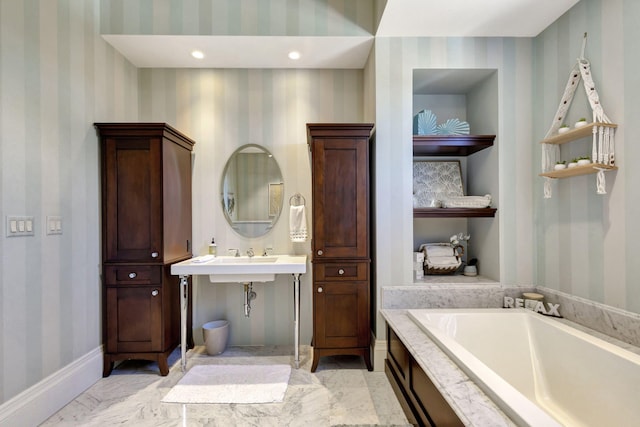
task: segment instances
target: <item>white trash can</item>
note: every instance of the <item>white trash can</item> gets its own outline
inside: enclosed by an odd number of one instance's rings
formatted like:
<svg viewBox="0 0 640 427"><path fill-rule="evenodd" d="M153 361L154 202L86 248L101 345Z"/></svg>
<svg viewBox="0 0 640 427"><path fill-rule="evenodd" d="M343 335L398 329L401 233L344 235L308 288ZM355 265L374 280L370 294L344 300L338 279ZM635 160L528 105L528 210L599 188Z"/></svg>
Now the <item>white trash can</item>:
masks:
<svg viewBox="0 0 640 427"><path fill-rule="evenodd" d="M229 331L229 322L225 320L218 320L205 323L203 326L203 337L206 349L208 355L217 355L225 351L227 343Z"/></svg>

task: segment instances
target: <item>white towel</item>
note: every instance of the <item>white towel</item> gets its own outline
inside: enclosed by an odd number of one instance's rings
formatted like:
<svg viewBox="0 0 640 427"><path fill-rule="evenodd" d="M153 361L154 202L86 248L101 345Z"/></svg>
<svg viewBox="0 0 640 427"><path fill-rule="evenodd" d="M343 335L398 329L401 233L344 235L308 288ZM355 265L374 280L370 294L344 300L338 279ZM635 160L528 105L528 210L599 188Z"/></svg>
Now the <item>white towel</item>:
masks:
<svg viewBox="0 0 640 427"><path fill-rule="evenodd" d="M454 254L453 247L447 244L423 244L420 248L421 251L426 249L426 257L429 258L435 256L453 256Z"/></svg>
<svg viewBox="0 0 640 427"><path fill-rule="evenodd" d="M290 217L289 221L290 233L290 238L292 242L306 242L307 237L306 212L304 204L299 206L290 206Z"/></svg>

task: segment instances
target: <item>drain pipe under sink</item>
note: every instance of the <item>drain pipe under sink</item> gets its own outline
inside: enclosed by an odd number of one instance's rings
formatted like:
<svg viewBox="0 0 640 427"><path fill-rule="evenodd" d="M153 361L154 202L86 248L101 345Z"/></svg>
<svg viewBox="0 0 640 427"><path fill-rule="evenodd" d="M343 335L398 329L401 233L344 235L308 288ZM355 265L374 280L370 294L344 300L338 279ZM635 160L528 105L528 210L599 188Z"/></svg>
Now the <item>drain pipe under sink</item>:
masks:
<svg viewBox="0 0 640 427"><path fill-rule="evenodd" d="M256 294L252 289L252 282L246 282L248 283L244 283L244 314L246 318L250 317L251 305L251 300L255 299L257 295Z"/></svg>

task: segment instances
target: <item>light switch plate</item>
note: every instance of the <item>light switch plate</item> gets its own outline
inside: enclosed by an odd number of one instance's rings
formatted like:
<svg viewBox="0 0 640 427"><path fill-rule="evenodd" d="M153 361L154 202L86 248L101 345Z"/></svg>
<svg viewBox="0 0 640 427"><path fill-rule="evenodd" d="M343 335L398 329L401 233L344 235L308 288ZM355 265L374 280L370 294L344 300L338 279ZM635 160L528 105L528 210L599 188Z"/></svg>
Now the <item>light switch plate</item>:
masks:
<svg viewBox="0 0 640 427"><path fill-rule="evenodd" d="M5 227L7 237L16 237L33 236L34 232L35 224L33 216L7 216L6 219L6 229Z"/></svg>
<svg viewBox="0 0 640 427"><path fill-rule="evenodd" d="M63 230L63 224L61 216L46 216L46 235L58 235L62 234Z"/></svg>

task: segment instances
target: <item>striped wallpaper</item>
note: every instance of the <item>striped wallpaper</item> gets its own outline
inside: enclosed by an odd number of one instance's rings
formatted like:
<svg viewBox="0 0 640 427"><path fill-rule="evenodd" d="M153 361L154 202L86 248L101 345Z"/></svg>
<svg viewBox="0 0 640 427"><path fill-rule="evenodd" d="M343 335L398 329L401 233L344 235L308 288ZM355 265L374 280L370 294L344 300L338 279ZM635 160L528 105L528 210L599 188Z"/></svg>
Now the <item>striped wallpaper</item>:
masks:
<svg viewBox="0 0 640 427"><path fill-rule="evenodd" d="M335 0L328 1L310 0L170 0L159 1L139 0L110 0L102 2L101 19L101 33L106 34L140 34L219 35L301 36L368 36L375 33L374 22L376 18L372 4L380 3L380 0Z"/></svg>
<svg viewBox="0 0 640 427"><path fill-rule="evenodd" d="M194 252L205 253L211 237L215 237L219 252L226 254L229 248L239 248L244 252L251 246L258 254L267 246L274 248L274 253L310 254L310 243L291 243L288 238L288 199L297 192L301 193L311 207L311 170L307 146L306 123L319 122L362 122L364 115L364 82L362 70L251 70L242 69L206 70L142 69L140 73L140 118L144 121L167 121L196 140L193 185L194 197L193 228ZM283 174L285 211L271 232L261 238L247 239L237 234L226 223L218 197L223 170L228 158L236 149L245 144L259 144L265 146L274 156ZM293 290L290 277L278 276L275 284L256 284L257 299L252 303L251 318L244 318L242 285L210 285L206 277L196 278L194 321L196 342L203 342L199 329L207 320L226 319L230 321L230 344L289 344L293 342L292 323ZM311 274L302 277L301 342L311 342ZM309 210L307 219L310 226L311 214Z"/></svg>
<svg viewBox="0 0 640 427"><path fill-rule="evenodd" d="M3 224L0 246L0 402L3 402L101 345L101 310L99 256L100 223L98 146L93 121L138 120L138 71L99 37L99 1L2 1L0 7L0 208ZM5 238L5 215L34 216L34 237ZM46 235L43 227L46 216L62 216L63 235Z"/></svg>
<svg viewBox="0 0 640 427"><path fill-rule="evenodd" d="M412 68L496 68L499 75L499 126L496 148L499 153L499 176L500 180L498 245L485 248L485 252L499 248L500 280L506 285L541 285L634 312L640 312L640 289L634 276L632 236L638 236L640 202L637 172L624 167L625 160L639 148L625 143L625 135L635 130L636 95L640 88L637 69L640 64L640 55L633 45L639 32L632 23L640 14L640 5L630 0L601 1L583 0L535 39L440 39L376 38L377 176L378 198L392 199L390 204L378 204L378 258L395 260L388 263L378 262L378 286L410 283L409 241L412 235L411 194L403 189L411 188L410 161ZM608 175L608 196L596 195L594 175L556 182L554 199L545 201L542 196L539 141L548 129L574 60L578 56L585 30L589 34L586 55L591 60L595 79L605 111L621 127L617 133L616 152L619 171ZM590 111L583 91L579 91L569 115L577 119ZM402 230L402 239L397 239L397 230ZM572 154L580 147L571 147ZM376 332L383 332L379 323Z"/></svg>
<svg viewBox="0 0 640 427"><path fill-rule="evenodd" d="M499 188L493 190L499 210L494 220L482 219L483 238L472 241L481 263L485 252L487 258L495 258L491 276L508 285L531 284L533 280L530 262L521 261L533 259L532 178L535 166L531 159L534 146L531 139L531 87L532 39L492 38L474 39L452 38L378 38L376 40L376 184L378 201L376 214L377 248L377 287L412 284L413 219L412 190L412 135L413 99L412 90L414 69L442 68L450 69L466 68L497 69L498 78L497 89L498 97L497 138L491 155L496 156L482 172L490 175L498 173ZM376 336L384 336L384 322L379 315L376 324Z"/></svg>
<svg viewBox="0 0 640 427"><path fill-rule="evenodd" d="M99 32L118 34L366 35L372 32L379 11L371 11L366 0L313 1L309 0L252 1L179 0L98 0L20 1L0 0L0 208L3 224L7 215L34 215L36 227L33 238L0 238L0 402L6 401L97 348L101 343L99 256L99 179L97 142L93 121L166 121L196 140L194 163L194 244L197 253L203 253L210 238L215 235L220 252L232 247L261 249L271 245L277 252L309 253L310 244L290 244L286 217L265 237L251 240L238 236L225 224L218 198L220 176L227 158L240 144L264 144L275 156L283 172L286 198L298 191L310 201L310 170L304 123L326 121L372 121L376 123L376 244L378 288L411 283L413 232L411 189L412 70L416 68L489 68L497 70L497 143L494 148L500 208L479 250L496 257L499 277L506 285L537 284L640 313L640 289L634 275L635 236L640 236L639 169L625 166L640 148L625 141L625 136L636 134L640 85L637 19L640 7L636 0L583 0L538 37L532 39L490 38L378 38L365 70L350 70L136 69L101 39ZM542 200L539 140L546 131L585 31L589 32L587 51L606 113L621 126L617 134L617 160L620 171L608 175L606 196L596 196L594 177L580 177L555 183L553 200ZM237 286L212 286L197 280L195 324L223 317L231 320L231 343L291 343L291 285L286 277L273 284L259 285L251 319L243 318L242 296ZM307 343L311 333L310 274L303 279L302 341ZM47 215L63 216L63 235L46 236L41 226ZM578 99L571 114L584 115L584 98ZM374 333L384 338L383 323L378 319Z"/></svg>
<svg viewBox="0 0 640 427"><path fill-rule="evenodd" d="M637 19L640 15L640 5L634 0L583 0L534 40L534 55L533 142L541 140L550 125L571 69L580 53L584 32L588 33L585 56L591 62L593 78L605 112L612 121L621 125L616 133L616 162L620 169L607 175L607 195L596 195L594 175L561 180L553 185L553 199L544 200L542 194L542 179L534 180L535 238L535 283L588 299L635 312L640 312L640 292L633 259L635 252L635 237L640 235L640 225L635 219L640 218L640 172L629 161L640 149L637 144L629 143L640 130L637 118L638 108L640 52L634 44L638 39ZM590 117L591 112L584 90L580 87L569 111L569 124L583 116ZM562 158L588 154L591 148L588 140L562 147ZM538 148L534 153L535 166L539 165L541 156Z"/></svg>

